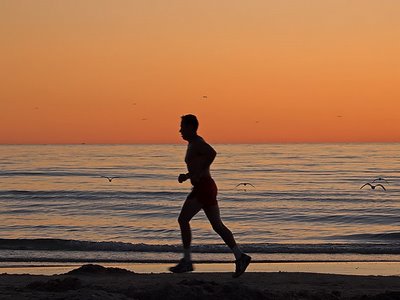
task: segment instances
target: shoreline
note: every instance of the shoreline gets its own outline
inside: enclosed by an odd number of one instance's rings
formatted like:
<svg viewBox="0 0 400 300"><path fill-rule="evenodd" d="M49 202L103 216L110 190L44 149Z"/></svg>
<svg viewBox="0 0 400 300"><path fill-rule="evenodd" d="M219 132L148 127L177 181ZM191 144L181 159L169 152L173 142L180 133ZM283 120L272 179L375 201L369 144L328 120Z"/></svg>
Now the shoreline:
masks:
<svg viewBox="0 0 400 300"><path fill-rule="evenodd" d="M400 276L400 261L298 261L286 261L284 262L252 262L248 268L248 272L262 273L267 272L301 272L327 274L365 276ZM49 276L66 273L87 263L94 263L92 262L72 262L68 263L38 262L2 262L0 265L0 274L18 274L41 275ZM174 262L160 263L126 262L102 262L101 265L105 267L121 268L141 274L146 274L157 273L155 274L169 273L168 268L174 264ZM217 273L232 272L234 268L234 263L198 263L194 262L195 270L193 273Z"/></svg>

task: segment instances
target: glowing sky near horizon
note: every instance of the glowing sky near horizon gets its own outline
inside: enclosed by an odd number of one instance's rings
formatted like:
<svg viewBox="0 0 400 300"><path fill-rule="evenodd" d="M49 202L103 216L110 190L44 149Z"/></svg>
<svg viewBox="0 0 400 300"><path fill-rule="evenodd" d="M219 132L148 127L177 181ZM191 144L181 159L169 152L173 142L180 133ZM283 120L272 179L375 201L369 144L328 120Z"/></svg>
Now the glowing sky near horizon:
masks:
<svg viewBox="0 0 400 300"><path fill-rule="evenodd" d="M0 0L0 143L180 143L179 126L180 116L189 113L198 115L200 122L200 135L215 143L307 142L400 142L400 2L396 0L371 1L317 0L186 1L182 0L104 1Z"/></svg>

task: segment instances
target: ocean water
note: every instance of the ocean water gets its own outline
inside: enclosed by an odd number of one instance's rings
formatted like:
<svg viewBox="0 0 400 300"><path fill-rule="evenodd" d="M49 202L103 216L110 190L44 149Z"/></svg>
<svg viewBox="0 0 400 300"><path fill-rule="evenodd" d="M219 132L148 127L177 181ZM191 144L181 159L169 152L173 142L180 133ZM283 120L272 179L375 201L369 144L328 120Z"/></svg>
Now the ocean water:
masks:
<svg viewBox="0 0 400 300"><path fill-rule="evenodd" d="M0 261L168 261L176 259L181 251L179 226L176 221L181 207L191 187L189 182L178 184L177 175L186 171L184 160L186 144L173 145L0 145ZM251 253L259 260L376 260L400 260L400 144L288 144L232 145L213 144L218 154L211 170L219 189L218 197L223 221L231 229L242 248ZM202 211L191 221L194 249L199 260L222 261L228 259L229 250L213 231ZM385 178L379 182L387 189L366 187L359 189L362 185L377 178ZM235 187L242 182L248 182L255 186L243 186ZM117 176L111 182L100 176Z"/></svg>

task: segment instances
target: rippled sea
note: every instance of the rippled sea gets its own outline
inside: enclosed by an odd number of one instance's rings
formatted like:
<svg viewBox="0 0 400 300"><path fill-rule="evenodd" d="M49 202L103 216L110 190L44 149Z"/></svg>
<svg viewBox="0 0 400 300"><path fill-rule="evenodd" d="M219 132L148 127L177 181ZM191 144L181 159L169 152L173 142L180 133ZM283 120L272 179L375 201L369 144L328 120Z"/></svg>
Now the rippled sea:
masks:
<svg viewBox="0 0 400 300"><path fill-rule="evenodd" d="M51 257L66 261L81 258L87 251L97 258L129 260L136 253L139 260L169 259L168 253L180 252L180 234L177 219L182 204L191 189L190 183L179 184L176 177L187 170L184 161L186 144L173 145L0 145L0 261ZM218 155L212 167L212 174L219 188L218 198L223 221L233 232L239 244L250 252L263 254L262 258L286 254L346 254L395 255L400 255L400 144L290 144L234 145L216 144ZM202 211L192 221L194 249L199 252L220 254L227 252L220 239L212 230ZM362 185L375 180L374 184L382 184L374 189ZM250 182L253 186L236 186L242 182ZM115 177L111 182L102 176Z"/></svg>

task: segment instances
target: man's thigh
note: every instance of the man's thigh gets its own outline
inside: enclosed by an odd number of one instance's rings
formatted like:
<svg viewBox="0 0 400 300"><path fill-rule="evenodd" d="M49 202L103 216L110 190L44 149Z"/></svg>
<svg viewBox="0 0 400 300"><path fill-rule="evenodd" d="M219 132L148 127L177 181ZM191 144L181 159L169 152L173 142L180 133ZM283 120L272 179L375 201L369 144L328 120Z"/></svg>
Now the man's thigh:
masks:
<svg viewBox="0 0 400 300"><path fill-rule="evenodd" d="M188 222L202 209L203 205L198 201L196 197L189 195L185 201L183 205L179 216L179 220Z"/></svg>
<svg viewBox="0 0 400 300"><path fill-rule="evenodd" d="M206 206L203 208L206 215L210 223L214 226L222 223L220 215L220 210L218 204L214 204L216 205Z"/></svg>

